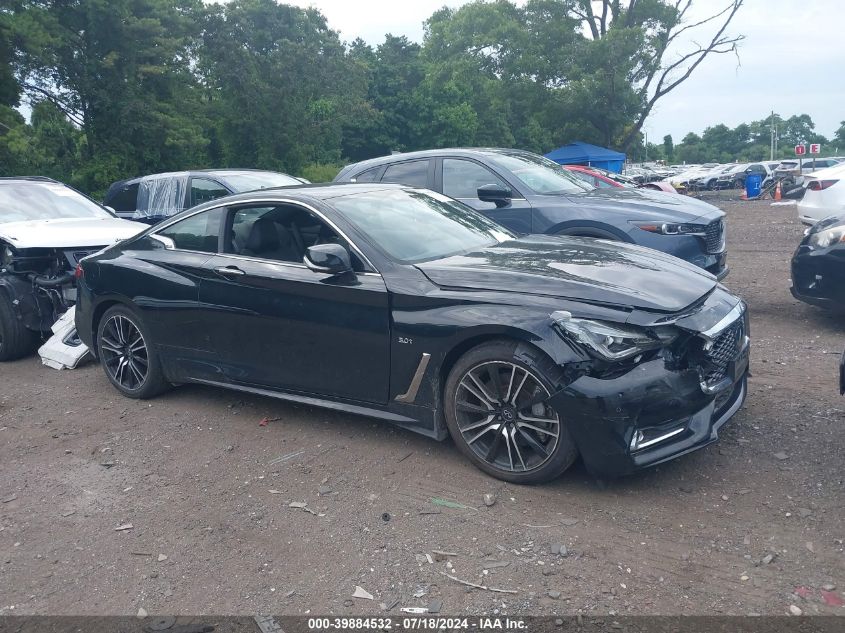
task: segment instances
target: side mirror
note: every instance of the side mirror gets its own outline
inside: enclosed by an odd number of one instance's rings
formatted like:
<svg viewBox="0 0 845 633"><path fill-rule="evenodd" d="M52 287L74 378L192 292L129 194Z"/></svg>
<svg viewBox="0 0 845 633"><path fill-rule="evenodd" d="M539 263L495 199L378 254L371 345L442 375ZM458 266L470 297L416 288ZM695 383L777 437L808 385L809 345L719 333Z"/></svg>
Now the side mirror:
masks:
<svg viewBox="0 0 845 633"><path fill-rule="evenodd" d="M351 259L349 253L345 247L339 244L320 244L309 247L304 258L304 262L307 267L313 271L335 275L352 271Z"/></svg>
<svg viewBox="0 0 845 633"><path fill-rule="evenodd" d="M498 207L506 206L510 201L512 197L512 192L509 188L496 184L487 184L477 188L477 195L480 200L486 202L493 202Z"/></svg>

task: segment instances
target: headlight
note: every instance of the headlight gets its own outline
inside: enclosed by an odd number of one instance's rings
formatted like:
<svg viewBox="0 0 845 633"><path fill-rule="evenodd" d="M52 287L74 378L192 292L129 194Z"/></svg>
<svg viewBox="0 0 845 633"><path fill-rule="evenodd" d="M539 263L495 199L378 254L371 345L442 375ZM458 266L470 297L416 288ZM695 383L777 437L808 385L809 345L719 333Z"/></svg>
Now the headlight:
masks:
<svg viewBox="0 0 845 633"><path fill-rule="evenodd" d="M706 234L706 226L695 224L667 223L641 222L632 221L632 224L643 230L664 235L697 235L701 236Z"/></svg>
<svg viewBox="0 0 845 633"><path fill-rule="evenodd" d="M845 242L845 225L838 225L812 234L809 240L809 244L821 248L828 247L839 242Z"/></svg>
<svg viewBox="0 0 845 633"><path fill-rule="evenodd" d="M671 343L677 335L671 328L666 327L656 328L651 332L643 329L595 320L573 318L569 312L559 311L552 314L551 318L561 334L585 346L592 352L605 360L615 361L631 357L647 351L661 348Z"/></svg>

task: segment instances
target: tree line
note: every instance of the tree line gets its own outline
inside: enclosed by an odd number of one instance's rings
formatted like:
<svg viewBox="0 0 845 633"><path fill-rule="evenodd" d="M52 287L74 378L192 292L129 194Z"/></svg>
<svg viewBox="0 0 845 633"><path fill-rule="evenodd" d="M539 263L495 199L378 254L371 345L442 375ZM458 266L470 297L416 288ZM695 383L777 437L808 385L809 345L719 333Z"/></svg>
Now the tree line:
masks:
<svg viewBox="0 0 845 633"><path fill-rule="evenodd" d="M776 113L759 120L738 125L734 129L722 124L707 127L701 135L691 132L686 135L679 144L674 144L671 135L664 136L662 144L648 143L648 147L637 148L637 159L664 160L670 163L737 162L750 162L770 159L771 145L773 127L777 140L775 159L793 157L795 145L818 143L822 145L822 156L845 155L845 120L829 140L815 131L815 124L808 114L793 115L785 118Z"/></svg>
<svg viewBox="0 0 845 633"><path fill-rule="evenodd" d="M0 6L0 175L39 174L52 176L98 196L114 180L153 172L209 167L254 167L283 171L319 181L333 177L339 164L397 151L446 146L509 146L543 152L576 139L625 150L634 155L644 152L642 126L657 101L688 79L706 56L733 52L743 37L728 30L743 0L704 3L710 16L689 18L693 0L530 0L519 5L508 0L476 1L456 9L442 8L426 19L422 44L388 34L376 47L360 40L344 43L318 10L280 4L273 0L233 0L215 5L193 0L6 0ZM692 156L692 138L676 148Z"/></svg>

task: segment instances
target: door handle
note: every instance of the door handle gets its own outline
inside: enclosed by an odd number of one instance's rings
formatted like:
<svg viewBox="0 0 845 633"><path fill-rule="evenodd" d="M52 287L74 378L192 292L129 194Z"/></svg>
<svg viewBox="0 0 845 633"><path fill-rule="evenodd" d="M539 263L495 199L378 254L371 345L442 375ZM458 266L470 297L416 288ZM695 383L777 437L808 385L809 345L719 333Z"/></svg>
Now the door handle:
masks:
<svg viewBox="0 0 845 633"><path fill-rule="evenodd" d="M246 274L244 271L235 266L222 266L220 267L216 267L212 270L217 273L225 276L232 275L238 276Z"/></svg>

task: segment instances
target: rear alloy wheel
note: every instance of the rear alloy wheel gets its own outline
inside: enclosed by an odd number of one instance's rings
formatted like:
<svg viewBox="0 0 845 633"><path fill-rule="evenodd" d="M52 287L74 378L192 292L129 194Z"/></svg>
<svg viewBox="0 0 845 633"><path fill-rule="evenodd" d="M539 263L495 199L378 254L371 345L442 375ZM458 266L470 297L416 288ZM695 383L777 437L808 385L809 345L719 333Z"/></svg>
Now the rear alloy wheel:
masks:
<svg viewBox="0 0 845 633"><path fill-rule="evenodd" d="M157 357L151 346L138 317L134 313L123 307L113 307L104 314L98 329L97 345L102 367L112 384L124 395L134 398L148 398L156 395L167 388Z"/></svg>
<svg viewBox="0 0 845 633"><path fill-rule="evenodd" d="M578 454L574 443L558 414L547 402L551 395L549 380L543 376L543 368L522 356L515 358L515 343L501 342L479 346L458 361L447 382L445 403L447 423L455 443L481 469L497 478L519 483L532 483L546 481L556 477L572 464Z"/></svg>

